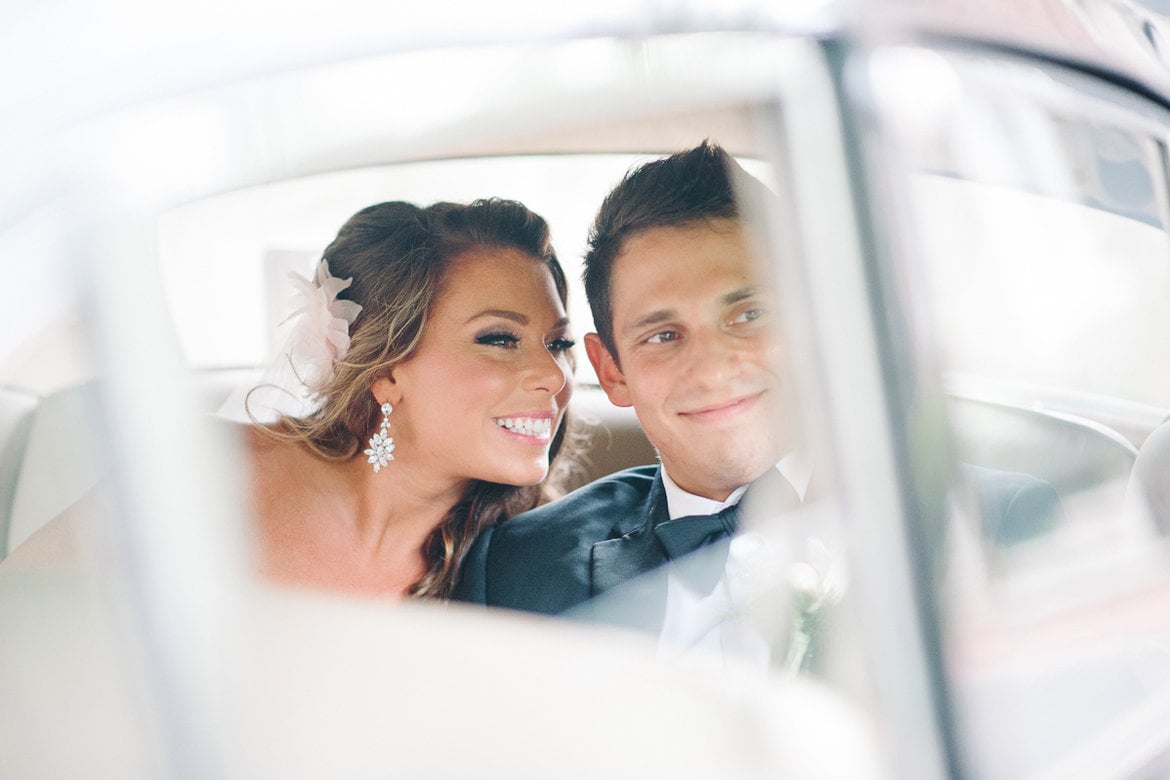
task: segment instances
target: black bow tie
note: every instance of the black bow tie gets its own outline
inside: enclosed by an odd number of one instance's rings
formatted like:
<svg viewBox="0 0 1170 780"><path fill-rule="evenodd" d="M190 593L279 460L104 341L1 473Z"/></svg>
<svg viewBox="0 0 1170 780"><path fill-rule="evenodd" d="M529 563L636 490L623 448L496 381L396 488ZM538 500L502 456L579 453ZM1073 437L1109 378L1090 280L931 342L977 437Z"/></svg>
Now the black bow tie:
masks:
<svg viewBox="0 0 1170 780"><path fill-rule="evenodd" d="M738 505L731 505L712 515L691 515L656 524L654 531L658 538L665 548L670 559L678 559L706 545L732 535L737 530L739 515Z"/></svg>
<svg viewBox="0 0 1170 780"><path fill-rule="evenodd" d="M697 593L707 594L712 591L725 568L731 537L737 529L739 514L738 505L728 506L714 515L697 515L682 517L655 525L655 534L666 550L672 572Z"/></svg>
<svg viewBox="0 0 1170 780"><path fill-rule="evenodd" d="M749 505L749 511L765 510L771 513L780 512L799 504L800 500L794 488L774 467L752 483L739 504L726 507L715 514L687 516L655 524L654 532L666 551L669 559L674 562L701 548L712 547L709 552L688 557L682 564L673 564L676 571L701 592L710 592L725 566L729 539L738 529L741 505Z"/></svg>
<svg viewBox="0 0 1170 780"><path fill-rule="evenodd" d="M800 504L800 499L792 485L776 468L769 470L750 485L739 504L726 507L716 514L687 516L656 524L654 531L666 550L669 558L676 559L704 546L734 534L739 526L740 506L746 506L749 512L758 511L774 514L782 512Z"/></svg>

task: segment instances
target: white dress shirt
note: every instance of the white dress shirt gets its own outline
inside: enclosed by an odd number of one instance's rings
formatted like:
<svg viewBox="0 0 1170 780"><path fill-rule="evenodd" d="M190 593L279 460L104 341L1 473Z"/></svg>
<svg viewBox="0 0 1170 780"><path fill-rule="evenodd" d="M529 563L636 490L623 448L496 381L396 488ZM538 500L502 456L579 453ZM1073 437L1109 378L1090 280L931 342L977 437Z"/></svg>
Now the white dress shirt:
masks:
<svg viewBox="0 0 1170 780"><path fill-rule="evenodd" d="M743 591L742 580L755 574L752 562L768 551L763 550L764 540L756 534L742 532L731 539L725 571L709 594L698 593L672 570L668 572L665 614L658 645L658 657L687 663L718 664L730 658L766 666L770 659L770 644L744 617L740 595ZM675 483L663 466L661 472L665 490L669 516L672 520L691 515L714 514L740 501L748 486L739 487L722 502L686 492ZM790 453L776 467L803 500L809 482L810 470L802 459Z"/></svg>

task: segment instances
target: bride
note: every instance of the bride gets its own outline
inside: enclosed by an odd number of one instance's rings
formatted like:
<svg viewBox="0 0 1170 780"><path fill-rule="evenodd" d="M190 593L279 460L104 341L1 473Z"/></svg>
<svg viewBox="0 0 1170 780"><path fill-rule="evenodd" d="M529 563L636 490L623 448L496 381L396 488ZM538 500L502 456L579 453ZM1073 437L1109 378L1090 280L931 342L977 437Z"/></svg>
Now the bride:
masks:
<svg viewBox="0 0 1170 780"><path fill-rule="evenodd" d="M264 382L228 402L223 411L245 443L256 567L263 579L283 584L393 597L445 598L451 593L468 547L485 528L559 493L549 469L565 441L565 410L571 394L572 342L565 306L568 289L544 220L517 202L489 198L466 205L439 203L423 208L404 202L376 203L351 216L325 251L312 280L293 277L300 300L288 348L269 369ZM0 563L0 571L93 562L92 518L112 510L100 485L37 532Z"/></svg>
<svg viewBox="0 0 1170 780"><path fill-rule="evenodd" d="M257 407L268 387L257 388L249 398L250 485L258 532L260 572L271 580L361 593L442 598L450 594L467 547L484 528L540 502L550 466L564 439L564 414L572 389L566 278L551 247L546 222L517 202L492 199L465 205L440 203L424 208L401 202L380 203L353 214L325 251L314 281L298 280L303 304L285 364L302 384L309 413L280 412L261 424Z"/></svg>

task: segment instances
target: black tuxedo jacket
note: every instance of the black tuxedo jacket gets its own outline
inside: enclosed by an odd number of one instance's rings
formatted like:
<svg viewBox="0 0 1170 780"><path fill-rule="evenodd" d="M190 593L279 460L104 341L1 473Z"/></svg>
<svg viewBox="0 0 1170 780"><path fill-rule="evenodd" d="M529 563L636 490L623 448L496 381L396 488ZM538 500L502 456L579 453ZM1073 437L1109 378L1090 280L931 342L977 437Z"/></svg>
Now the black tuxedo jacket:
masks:
<svg viewBox="0 0 1170 780"><path fill-rule="evenodd" d="M667 561L667 553L653 532L655 524L669 520L665 493L658 465L632 468L595 481L558 500L514 517L486 531L476 542L467 556L453 599L547 614L558 614Z"/></svg>
<svg viewBox="0 0 1170 780"><path fill-rule="evenodd" d="M660 602L665 592L665 580L637 576L658 569L670 559L655 532L655 526L670 519L659 465L626 469L584 486L558 500L519 515L489 529L472 545L452 599L552 615L563 613L621 584L642 582L637 591L621 592L621 603L638 599ZM974 488L982 511L985 535L993 544L1008 545L1042 532L1058 521L1062 512L1058 496L1050 485L1029 475L964 465L963 470ZM644 625L644 615L631 618L606 614L603 621ZM607 611L619 599L611 599ZM585 619L598 619L579 612Z"/></svg>

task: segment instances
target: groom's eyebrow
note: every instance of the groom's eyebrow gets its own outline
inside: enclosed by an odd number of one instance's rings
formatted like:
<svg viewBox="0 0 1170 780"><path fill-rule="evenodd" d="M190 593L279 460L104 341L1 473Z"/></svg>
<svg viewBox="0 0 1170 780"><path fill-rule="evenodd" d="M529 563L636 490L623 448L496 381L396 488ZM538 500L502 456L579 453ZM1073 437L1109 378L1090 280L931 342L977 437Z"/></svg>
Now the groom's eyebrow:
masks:
<svg viewBox="0 0 1170 780"><path fill-rule="evenodd" d="M649 312L639 317L630 323L623 329L623 333L627 333L633 331L671 321L676 317L676 311L669 309L661 309Z"/></svg>
<svg viewBox="0 0 1170 780"><path fill-rule="evenodd" d="M739 302L759 295L766 294L770 288L762 285L749 285L731 292L722 297L722 303L727 306L733 305Z"/></svg>
<svg viewBox="0 0 1170 780"><path fill-rule="evenodd" d="M637 318L621 330L625 333L669 322L677 317L676 311L672 309L659 309L647 313ZM729 292L720 297L720 303L725 306L733 305L739 302L768 292L770 288L763 285L748 285Z"/></svg>

